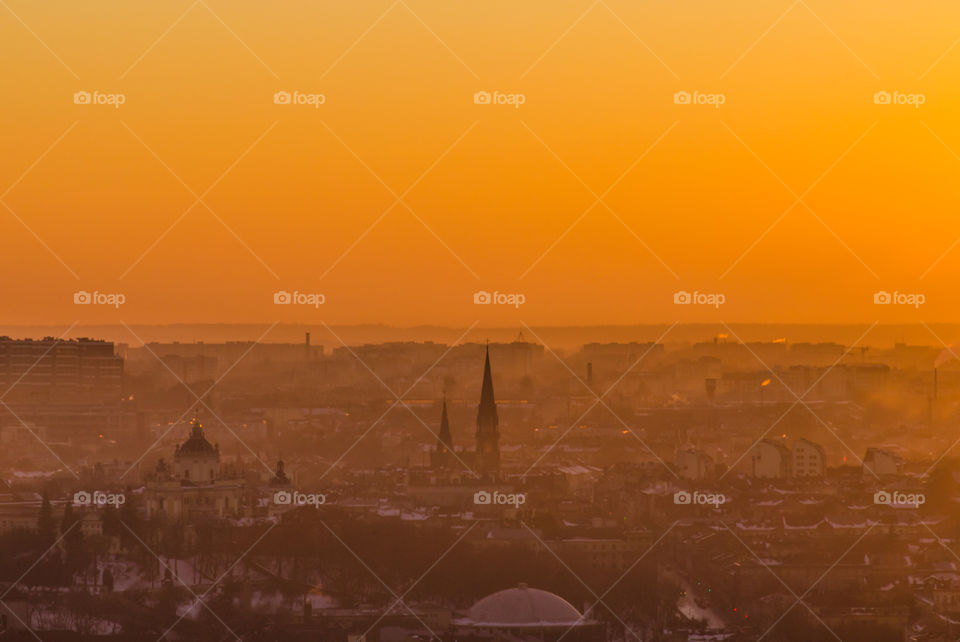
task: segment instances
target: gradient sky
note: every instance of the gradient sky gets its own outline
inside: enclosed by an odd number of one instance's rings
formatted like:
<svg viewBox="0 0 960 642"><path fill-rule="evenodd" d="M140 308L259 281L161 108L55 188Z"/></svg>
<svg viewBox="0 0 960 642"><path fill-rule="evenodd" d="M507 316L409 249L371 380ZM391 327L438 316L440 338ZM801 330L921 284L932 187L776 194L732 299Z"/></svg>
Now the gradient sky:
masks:
<svg viewBox="0 0 960 642"><path fill-rule="evenodd" d="M0 161L0 244L2 324L312 321L412 325L641 323L671 321L856 322L958 321L960 198L960 87L960 5L954 2L694 1L531 1L205 2L130 3L4 0L0 7L3 154ZM273 305L275 290L325 293L321 308ZM473 292L479 290L524 293L523 307L473 305ZM123 307L73 305L75 290L124 293ZM74 105L73 93L80 90L123 93L123 107ZM723 307L673 305L676 290L724 293ZM278 89L326 95L321 108L273 104ZM922 307L873 305L877 290L925 294ZM680 90L725 94L724 106L675 105L672 96ZM525 94L521 108L473 104L478 90ZM879 90L924 94L922 107L873 104Z"/></svg>

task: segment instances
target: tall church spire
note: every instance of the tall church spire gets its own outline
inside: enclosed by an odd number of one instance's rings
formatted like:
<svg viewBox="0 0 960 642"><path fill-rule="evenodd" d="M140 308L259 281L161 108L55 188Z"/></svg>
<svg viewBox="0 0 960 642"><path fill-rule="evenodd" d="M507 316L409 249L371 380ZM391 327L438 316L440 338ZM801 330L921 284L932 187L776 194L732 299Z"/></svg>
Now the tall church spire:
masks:
<svg viewBox="0 0 960 642"><path fill-rule="evenodd" d="M499 441L498 416L493 386L490 358L488 345L486 350L480 401L478 409L476 437L477 457L477 465L479 474L496 474L499 470L500 458Z"/></svg>
<svg viewBox="0 0 960 642"><path fill-rule="evenodd" d="M445 393L443 397L440 426L438 437L434 452L431 458L433 467L438 468L445 468L451 466L453 455L452 435L450 430Z"/></svg>

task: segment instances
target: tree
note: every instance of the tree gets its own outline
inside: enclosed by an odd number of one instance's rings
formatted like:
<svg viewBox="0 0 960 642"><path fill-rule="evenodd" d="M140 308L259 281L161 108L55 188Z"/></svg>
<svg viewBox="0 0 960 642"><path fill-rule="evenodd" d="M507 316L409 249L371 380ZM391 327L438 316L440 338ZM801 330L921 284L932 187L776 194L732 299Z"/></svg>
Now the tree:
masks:
<svg viewBox="0 0 960 642"><path fill-rule="evenodd" d="M76 515L71 504L68 503L65 508L60 527L66 553L66 566L68 573L74 573L84 566L85 559L83 548L83 536L82 529L79 523L81 517Z"/></svg>
<svg viewBox="0 0 960 642"><path fill-rule="evenodd" d="M104 569L102 575L102 583L106 592L112 592L114 588L115 581L112 572L108 569Z"/></svg>
<svg viewBox="0 0 960 642"><path fill-rule="evenodd" d="M125 530L120 523L120 517L119 512L115 505L107 505L102 512L103 532L104 536L113 537L122 536Z"/></svg>
<svg viewBox="0 0 960 642"><path fill-rule="evenodd" d="M44 489L43 497L37 524L41 543L45 548L53 543L56 535L56 526L51 505L47 491Z"/></svg>

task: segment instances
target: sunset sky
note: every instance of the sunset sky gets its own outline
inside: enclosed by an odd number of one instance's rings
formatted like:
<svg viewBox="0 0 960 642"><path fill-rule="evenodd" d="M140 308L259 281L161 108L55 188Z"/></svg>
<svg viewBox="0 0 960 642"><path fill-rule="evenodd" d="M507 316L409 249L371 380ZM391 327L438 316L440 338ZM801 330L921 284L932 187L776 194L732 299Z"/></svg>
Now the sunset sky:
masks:
<svg viewBox="0 0 960 642"><path fill-rule="evenodd" d="M156 3L1 0L0 5L1 111L0 217L2 324L229 322L298 322L415 324L620 324L682 321L857 322L960 321L960 197L956 190L960 176L960 6L955 2L826 2L822 0L631 2L620 0L277 2L176 1ZM473 304L477 290L524 294L523 306ZM273 304L279 290L325 294L322 306ZM673 304L675 291L724 294L722 306ZM123 306L73 304L76 291L124 294ZM874 305L876 291L923 294L923 305ZM522 106L474 104L477 91L523 94ZM74 104L77 91L124 95L122 106ZM322 106L274 104L277 91L324 95ZM674 104L677 91L724 95L722 106ZM874 104L877 91L922 96L923 105Z"/></svg>

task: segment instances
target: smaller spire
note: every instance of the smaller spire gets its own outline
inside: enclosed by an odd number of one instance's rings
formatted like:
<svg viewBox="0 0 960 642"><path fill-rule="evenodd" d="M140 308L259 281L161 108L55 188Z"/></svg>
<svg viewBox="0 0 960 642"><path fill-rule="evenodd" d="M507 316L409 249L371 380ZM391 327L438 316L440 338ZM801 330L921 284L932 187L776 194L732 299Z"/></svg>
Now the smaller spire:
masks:
<svg viewBox="0 0 960 642"><path fill-rule="evenodd" d="M273 481L279 484L288 484L289 480L285 472L285 468L283 460L279 459L277 462L276 467L275 476Z"/></svg>
<svg viewBox="0 0 960 642"><path fill-rule="evenodd" d="M446 396L444 391L442 403L440 430L438 436L437 450L441 451L445 448L452 451L452 437L450 429L447 409Z"/></svg>
<svg viewBox="0 0 960 642"><path fill-rule="evenodd" d="M451 458L454 457L453 452L452 434L451 434L447 410L446 395L444 390L442 405L440 427L437 437L437 441L431 459L432 466L436 468L447 468L451 466Z"/></svg>
<svg viewBox="0 0 960 642"><path fill-rule="evenodd" d="M198 417L196 413L190 423L191 429L191 438L203 438L203 426Z"/></svg>

